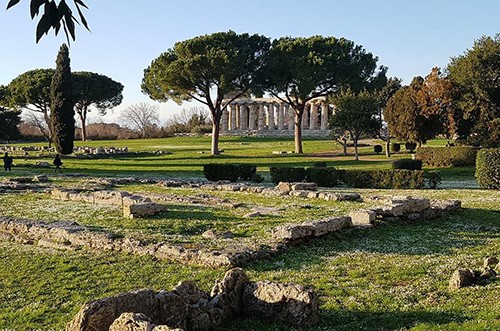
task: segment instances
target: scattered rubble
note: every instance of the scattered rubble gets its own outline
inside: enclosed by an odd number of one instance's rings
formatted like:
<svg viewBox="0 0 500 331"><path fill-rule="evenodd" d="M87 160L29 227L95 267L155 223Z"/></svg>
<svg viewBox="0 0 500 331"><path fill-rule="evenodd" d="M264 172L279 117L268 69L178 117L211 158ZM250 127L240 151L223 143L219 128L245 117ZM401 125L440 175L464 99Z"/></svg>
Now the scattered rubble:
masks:
<svg viewBox="0 0 500 331"><path fill-rule="evenodd" d="M454 271L449 281L449 289L454 290L459 289L465 287L483 283L488 282L493 279L498 278L497 274L500 273L500 264L499 259L495 256L491 256L484 259L483 266L481 270L468 269L458 269Z"/></svg>

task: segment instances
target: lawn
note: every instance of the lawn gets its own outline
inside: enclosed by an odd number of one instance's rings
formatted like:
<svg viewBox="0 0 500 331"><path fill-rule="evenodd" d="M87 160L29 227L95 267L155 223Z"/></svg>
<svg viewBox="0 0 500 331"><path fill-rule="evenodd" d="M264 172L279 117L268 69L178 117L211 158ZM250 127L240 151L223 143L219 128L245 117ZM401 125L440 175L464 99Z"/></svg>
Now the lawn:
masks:
<svg viewBox="0 0 500 331"><path fill-rule="evenodd" d="M244 267L251 279L298 283L313 286L321 297L321 319L315 330L500 330L500 280L451 292L447 287L449 276L458 267L479 268L484 257L494 254L500 255L500 192L459 187L464 183L473 182L473 168L439 169L450 188L434 190L364 190L340 189L367 195L414 195L443 199L461 199L465 210L436 220L410 224L397 223L364 230L352 229L327 235L267 260L256 261ZM61 330L85 301L138 288L169 289L180 280L193 279L204 289L209 290L216 279L222 277L225 269L212 269L125 254L92 252L85 250L61 251L4 241L0 243L0 330ZM270 229L278 224L318 218L336 213L342 214L362 204L355 202L331 202L292 198L272 198L241 192L208 191L204 193L245 205L240 209L227 209L214 206L190 206L172 203L167 212L157 217L139 220L129 220L121 217L119 208L53 200L45 193L0 194L0 215L32 218L49 221L65 219L135 237L207 244L200 235L208 227L235 232L235 241L254 242L265 241ZM89 142L95 146L128 146L133 152L167 150L174 154L140 154L92 159L64 158L64 171L71 174L79 173L93 177L50 176L50 185L69 187L85 187L96 176L125 176L202 178L202 164L209 162L254 163L265 177L269 166L280 164L307 165L322 161L339 168L389 168L390 164L384 156L371 155L372 147L362 147L361 162L353 162L351 157L337 156L342 148L331 141L311 140L304 143L306 155L272 155L273 150L291 150L292 142L266 138L223 138L224 155L217 157L196 153L203 150L208 152L209 138L171 138L145 141ZM202 192L190 189L166 188L150 184L129 184L113 188L144 194L173 194L193 196ZM50 160L50 156L38 156L30 153L25 160L16 155L16 162L26 165L14 167L12 176L50 173L51 169L38 169L27 166L41 160ZM224 330L292 330L284 325L242 320L225 326ZM261 218L248 218L243 215L256 208L268 210ZM267 176L264 185L271 185Z"/></svg>

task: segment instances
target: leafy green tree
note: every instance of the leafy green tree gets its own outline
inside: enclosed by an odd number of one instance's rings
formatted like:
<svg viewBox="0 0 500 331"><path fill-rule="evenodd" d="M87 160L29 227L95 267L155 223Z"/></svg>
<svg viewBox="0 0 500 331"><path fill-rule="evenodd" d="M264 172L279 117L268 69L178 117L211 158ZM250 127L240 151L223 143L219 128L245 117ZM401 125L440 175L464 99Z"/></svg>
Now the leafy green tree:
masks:
<svg viewBox="0 0 500 331"><path fill-rule="evenodd" d="M53 141L57 151L64 155L73 153L74 135L75 131L74 108L72 78L70 64L69 51L67 46L64 43L60 48L56 61L56 69L53 77L50 91L51 97L51 121L53 137Z"/></svg>
<svg viewBox="0 0 500 331"><path fill-rule="evenodd" d="M422 111L422 107L419 103L417 95L422 90L424 83L424 79L419 76L413 79L411 84L402 88L391 97L384 111L384 118L388 126L389 134L399 139L412 142L416 142L420 145L428 140L433 138L438 134L442 132L442 125L439 116L435 114L429 114Z"/></svg>
<svg viewBox="0 0 500 331"><path fill-rule="evenodd" d="M14 79L7 86L8 91L7 102L10 108L25 109L33 112L42 114L48 128L48 141L50 146L52 134L50 123L50 87L53 75L54 75L54 69L36 69L25 72Z"/></svg>
<svg viewBox="0 0 500 331"><path fill-rule="evenodd" d="M237 34L233 31L229 31L200 36L177 43L170 49L155 59L145 71L141 89L154 100L163 102L173 100L180 104L184 101L197 100L209 108L212 120L212 138L211 153L215 155L219 154L219 141L220 123L223 112L229 103L252 90L255 82L255 73L262 67L264 54L268 50L270 43L269 39L259 35Z"/></svg>
<svg viewBox="0 0 500 331"><path fill-rule="evenodd" d="M355 161L359 160L358 145L358 141L363 134L368 135L375 135L380 129L380 122L378 119L380 104L379 96L375 93L366 91L356 93L348 88L332 98L331 101L335 106L335 113L331 116L329 124L334 131L342 130L347 131L354 144L355 154Z"/></svg>
<svg viewBox="0 0 500 331"><path fill-rule="evenodd" d="M100 115L105 115L107 111L121 104L123 97L122 93L123 89L123 85L106 76L95 73L81 71L83 72L75 72L72 74L73 84L73 97L75 104L75 111L79 116L81 123L82 140L86 141L86 126L87 114L91 111L91 107L95 107Z"/></svg>
<svg viewBox="0 0 500 331"><path fill-rule="evenodd" d="M387 69L381 66L377 72L377 63L378 59L353 42L342 38L338 39L334 37L313 36L306 38L283 37L273 41L271 49L266 58L266 63L259 76L262 87L272 95L289 104L293 109L295 114L294 118L295 126L295 153L303 153L302 140L302 116L307 102L312 99L332 95L340 91L342 87L349 87L356 92L366 89L371 90L384 85L386 80L385 73Z"/></svg>
<svg viewBox="0 0 500 331"><path fill-rule="evenodd" d="M460 56L453 58L448 66L449 78L458 85L460 96L457 104L463 112L458 127L459 136L466 139L470 144L488 147L500 147L500 140L493 137L500 137L499 126L497 122L500 115L500 34L496 34L494 37L484 36L474 42L473 47Z"/></svg>
<svg viewBox="0 0 500 331"><path fill-rule="evenodd" d="M378 135L379 138L385 142L385 153L388 158L391 156L390 151L390 146L392 137L389 133L388 127L384 120L383 112L387 104L390 99L395 93L401 89L402 85L401 86L402 79L396 77L392 77L387 80L386 85L380 90L379 94L380 102L379 113L378 118L380 122L380 129Z"/></svg>
<svg viewBox="0 0 500 331"><path fill-rule="evenodd" d="M0 140L4 140L11 141L20 138L18 126L20 122L19 111L12 110L7 108L6 106L8 103L7 97L8 91L5 86L0 86Z"/></svg>
<svg viewBox="0 0 500 331"><path fill-rule="evenodd" d="M39 15L41 7L43 6L43 12L37 25L36 34L36 42L38 42L44 34L47 34L52 28L57 36L62 26L67 38L69 45L69 36L75 41L75 23L79 24L81 23L88 30L89 30L87 22L82 12L82 8L88 8L82 0L73 0L74 6L79 15L80 21L73 15L73 12L67 4L65 0L59 0L59 4L54 0L30 0L30 14L32 19ZM10 0L7 5L7 10L12 7L18 4L21 0Z"/></svg>

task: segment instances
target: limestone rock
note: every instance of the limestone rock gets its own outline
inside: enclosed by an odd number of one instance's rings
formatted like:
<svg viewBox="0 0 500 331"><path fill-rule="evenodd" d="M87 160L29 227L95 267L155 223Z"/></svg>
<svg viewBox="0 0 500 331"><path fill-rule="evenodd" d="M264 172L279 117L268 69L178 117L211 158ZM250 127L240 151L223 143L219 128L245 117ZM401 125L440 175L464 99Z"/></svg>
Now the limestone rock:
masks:
<svg viewBox="0 0 500 331"><path fill-rule="evenodd" d="M124 217L130 218L150 216L166 211L166 206L162 205L152 202L144 202L140 203L126 205L123 206L123 213Z"/></svg>
<svg viewBox="0 0 500 331"><path fill-rule="evenodd" d="M361 210L351 211L349 214L352 220L352 224L356 226L357 225L369 225L373 223L376 220L377 214L376 212L372 210L360 209Z"/></svg>
<svg viewBox="0 0 500 331"><path fill-rule="evenodd" d="M158 324L165 325L170 326L168 327L185 329L187 326L186 322L189 312L189 307L186 301L180 296L172 292L168 291L160 291L156 296L158 304Z"/></svg>
<svg viewBox="0 0 500 331"><path fill-rule="evenodd" d="M176 294L181 297L186 303L191 304L195 304L201 299L205 300L209 300L209 295L205 292L196 286L195 282L191 281L181 281L173 288L172 292Z"/></svg>
<svg viewBox="0 0 500 331"><path fill-rule="evenodd" d="M449 288L452 289L457 289L468 286L472 285L475 281L475 279L474 272L468 269L458 269L456 270L455 270L451 277L449 281Z"/></svg>
<svg viewBox="0 0 500 331"><path fill-rule="evenodd" d="M316 191L317 189L317 185L316 183L298 182L296 183L292 183L291 188L292 191Z"/></svg>
<svg viewBox="0 0 500 331"><path fill-rule="evenodd" d="M124 293L119 295L85 303L72 321L70 321L66 327L66 331L108 331L113 322L123 313L130 312L145 314L153 319L158 315L156 300L156 293L150 289L141 290Z"/></svg>
<svg viewBox="0 0 500 331"><path fill-rule="evenodd" d="M38 168L49 168L50 166L50 164L48 162L44 161L37 161L34 166Z"/></svg>
<svg viewBox="0 0 500 331"><path fill-rule="evenodd" d="M276 227L272 232L272 237L278 240L293 241L304 238L312 236L313 232L313 227L309 225L295 224L288 224Z"/></svg>
<svg viewBox="0 0 500 331"><path fill-rule="evenodd" d="M262 281L254 283L247 283L244 288L242 313L246 316L263 319L278 320L289 325L300 326L310 326L316 324L319 318L319 302L318 298L313 291L302 286L294 284L284 284Z"/></svg>
<svg viewBox="0 0 500 331"><path fill-rule="evenodd" d="M212 299L210 303L213 307L221 309L226 315L231 316L239 315L241 311L242 297L244 286L248 281L248 277L242 268L234 268L228 271L227 271L223 279L217 281L212 289L211 294Z"/></svg>
<svg viewBox="0 0 500 331"><path fill-rule="evenodd" d="M496 276L496 272L491 268L489 267L485 267L481 272L481 274L479 276L480 279L488 279Z"/></svg>
<svg viewBox="0 0 500 331"><path fill-rule="evenodd" d="M153 331L153 325L149 319L145 314L139 313L123 313L115 320L109 328L109 331Z"/></svg>
<svg viewBox="0 0 500 331"><path fill-rule="evenodd" d="M495 267L499 262L498 258L495 256L492 256L485 258L483 264L483 268L488 268L488 267L492 268L496 268Z"/></svg>

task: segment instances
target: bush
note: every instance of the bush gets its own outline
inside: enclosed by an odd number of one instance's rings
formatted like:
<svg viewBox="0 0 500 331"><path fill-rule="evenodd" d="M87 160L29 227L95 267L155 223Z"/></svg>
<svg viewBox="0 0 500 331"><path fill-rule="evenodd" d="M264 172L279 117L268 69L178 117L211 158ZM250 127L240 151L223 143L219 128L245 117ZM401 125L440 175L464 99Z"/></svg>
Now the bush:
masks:
<svg viewBox="0 0 500 331"><path fill-rule="evenodd" d="M380 145L375 145L373 148L375 153L378 154L379 154L383 151L383 147Z"/></svg>
<svg viewBox="0 0 500 331"><path fill-rule="evenodd" d="M327 162L315 162L313 165L313 167L318 167L323 168L327 166L326 163Z"/></svg>
<svg viewBox="0 0 500 331"><path fill-rule="evenodd" d="M391 148L392 152L395 152L396 153L400 151L401 149L401 144L399 143L391 143Z"/></svg>
<svg viewBox="0 0 500 331"><path fill-rule="evenodd" d="M256 172L256 166L250 165L223 164L222 164L208 164L204 166L204 172L205 178L211 181L228 180L233 182L239 179L247 180L251 180L255 176Z"/></svg>
<svg viewBox="0 0 500 331"><path fill-rule="evenodd" d="M304 180L306 176L305 168L297 167L271 167L270 170L271 179L275 185L281 182L299 182Z"/></svg>
<svg viewBox="0 0 500 331"><path fill-rule="evenodd" d="M402 170L397 169L393 170L356 170L346 171L344 182L348 185L357 188L372 188L417 189L424 187L424 172L420 170Z"/></svg>
<svg viewBox="0 0 500 331"><path fill-rule="evenodd" d="M426 177L428 187L432 189L436 189L440 184L442 180L441 176L439 172L440 171L430 171L425 174L425 179Z"/></svg>
<svg viewBox="0 0 500 331"><path fill-rule="evenodd" d="M500 189L500 148L494 149L483 149L479 151L477 155L476 166L476 171L475 176L480 187L488 189Z"/></svg>
<svg viewBox="0 0 500 331"><path fill-rule="evenodd" d="M333 187L338 185L342 180L344 171L338 170L333 167L312 167L306 169L306 182L313 182L322 187Z"/></svg>
<svg viewBox="0 0 500 331"><path fill-rule="evenodd" d="M406 141L405 146L406 151L410 151L412 154L417 147L417 144L414 142L407 142Z"/></svg>
<svg viewBox="0 0 500 331"><path fill-rule="evenodd" d="M422 161L420 160L404 159L400 159L392 162L392 169L396 169L415 170L421 170L422 168Z"/></svg>
<svg viewBox="0 0 500 331"><path fill-rule="evenodd" d="M463 166L474 166L475 164L477 152L477 148L468 146L460 146L456 147L424 147L418 148L416 155L416 159L423 161L427 166L434 167Z"/></svg>

